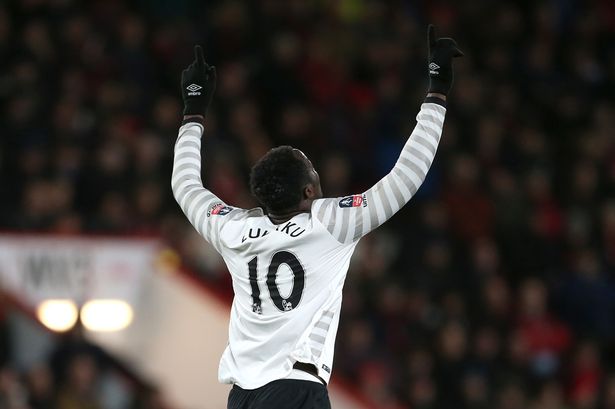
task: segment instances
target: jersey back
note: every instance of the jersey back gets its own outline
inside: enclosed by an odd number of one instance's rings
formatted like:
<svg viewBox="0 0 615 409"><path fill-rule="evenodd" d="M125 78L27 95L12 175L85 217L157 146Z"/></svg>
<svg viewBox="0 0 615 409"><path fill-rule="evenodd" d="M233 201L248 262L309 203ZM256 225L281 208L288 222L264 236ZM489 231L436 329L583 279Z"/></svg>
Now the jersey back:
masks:
<svg viewBox="0 0 615 409"><path fill-rule="evenodd" d="M171 183L175 198L193 226L223 257L231 274L235 295L231 311L229 343L220 362L219 377L221 382L238 384L242 388L253 389L290 375L294 362L312 363L318 368L319 376L328 382L331 374L335 339L340 315L343 284L356 243L364 236L388 220L412 198L424 180L435 156L440 139L446 110L441 99L428 97L417 116L417 123L392 170L372 187L362 193L344 197L320 199L313 201L310 213L303 213L280 225L274 225L260 208L248 210L228 206L201 184L201 140L204 125L189 120L180 129L175 148L173 172Z"/></svg>
<svg viewBox="0 0 615 409"><path fill-rule="evenodd" d="M309 213L303 213L280 225L275 225L258 209L254 209L225 223L220 233L221 253L232 276L234 293L229 330L229 343L220 362L219 381L226 383L236 383L242 388L253 389L290 374L293 364L297 361L315 364L322 378L328 382L331 371L342 297L342 288L356 242L344 244L335 239L316 217Z"/></svg>

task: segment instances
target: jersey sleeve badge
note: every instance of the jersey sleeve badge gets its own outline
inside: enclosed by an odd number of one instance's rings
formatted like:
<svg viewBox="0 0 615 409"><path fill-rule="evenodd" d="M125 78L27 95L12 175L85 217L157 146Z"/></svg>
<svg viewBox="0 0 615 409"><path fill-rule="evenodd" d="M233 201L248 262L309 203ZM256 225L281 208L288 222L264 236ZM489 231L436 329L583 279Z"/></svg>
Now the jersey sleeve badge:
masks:
<svg viewBox="0 0 615 409"><path fill-rule="evenodd" d="M213 215L218 215L223 216L231 212L233 209L232 207L224 205L223 203L216 203L209 209L207 213L207 217L209 217Z"/></svg>
<svg viewBox="0 0 615 409"><path fill-rule="evenodd" d="M349 196L342 198L339 202L339 207L341 208L360 207L360 206L367 207L367 201L365 195L351 195L353 196Z"/></svg>

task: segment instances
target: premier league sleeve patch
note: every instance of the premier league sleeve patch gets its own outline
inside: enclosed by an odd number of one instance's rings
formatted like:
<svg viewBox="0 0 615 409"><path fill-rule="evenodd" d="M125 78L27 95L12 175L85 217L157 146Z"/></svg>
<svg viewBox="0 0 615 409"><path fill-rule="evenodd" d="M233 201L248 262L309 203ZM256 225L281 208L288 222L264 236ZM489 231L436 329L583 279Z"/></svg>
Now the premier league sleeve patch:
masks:
<svg viewBox="0 0 615 409"><path fill-rule="evenodd" d="M227 214L233 210L233 208L229 206L227 206L222 203L216 203L209 209L207 213L207 217L209 217L213 215L218 215L223 216Z"/></svg>
<svg viewBox="0 0 615 409"><path fill-rule="evenodd" d="M352 195L354 196L349 196L342 198L339 202L339 207L342 208L359 207L361 206L366 207L367 205L367 201L365 195Z"/></svg>

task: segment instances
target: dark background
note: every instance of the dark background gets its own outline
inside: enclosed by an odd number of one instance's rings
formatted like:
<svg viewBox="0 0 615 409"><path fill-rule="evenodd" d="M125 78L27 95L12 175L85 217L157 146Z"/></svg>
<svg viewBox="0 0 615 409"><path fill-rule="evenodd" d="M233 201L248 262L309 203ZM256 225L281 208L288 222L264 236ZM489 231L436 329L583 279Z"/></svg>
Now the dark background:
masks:
<svg viewBox="0 0 615 409"><path fill-rule="evenodd" d="M454 62L456 75L439 152L424 185L409 205L360 244L347 281L335 366L336 373L358 387L381 408L615 409L615 4L611 1L366 1L114 1L26 0L0 3L0 230L67 234L160 235L180 252L185 263L210 285L227 294L230 290L229 277L219 260L188 225L171 196L170 179L173 146L181 117L180 72L192 60L192 45L202 43L208 63L218 66L218 85L204 135L204 184L230 204L246 207L256 206L247 189L248 168L271 147L286 143L302 149L317 165L326 197L365 191L390 169L411 130L426 89L426 26L434 22L440 35L453 36L467 56Z"/></svg>

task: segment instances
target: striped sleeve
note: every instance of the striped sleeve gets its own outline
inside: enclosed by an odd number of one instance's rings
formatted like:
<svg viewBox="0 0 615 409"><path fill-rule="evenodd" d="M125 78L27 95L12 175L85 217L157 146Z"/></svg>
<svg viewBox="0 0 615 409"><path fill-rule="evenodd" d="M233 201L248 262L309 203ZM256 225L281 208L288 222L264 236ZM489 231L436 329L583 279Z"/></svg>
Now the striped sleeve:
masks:
<svg viewBox="0 0 615 409"><path fill-rule="evenodd" d="M201 138L204 128L199 122L189 122L180 127L174 151L174 159L171 185L174 197L186 216L199 234L203 237L220 252L220 230L227 221L237 216L238 211L242 210L227 205L209 190L203 187L201 176Z"/></svg>
<svg viewBox="0 0 615 409"><path fill-rule="evenodd" d="M417 118L417 124L405 145L393 169L383 178L368 190L362 193L344 197L320 199L313 202L312 213L339 242L346 243L351 243L356 241L385 222L404 206L415 194L423 182L434 159L441 135L446 109L442 104L429 102L423 103Z"/></svg>

